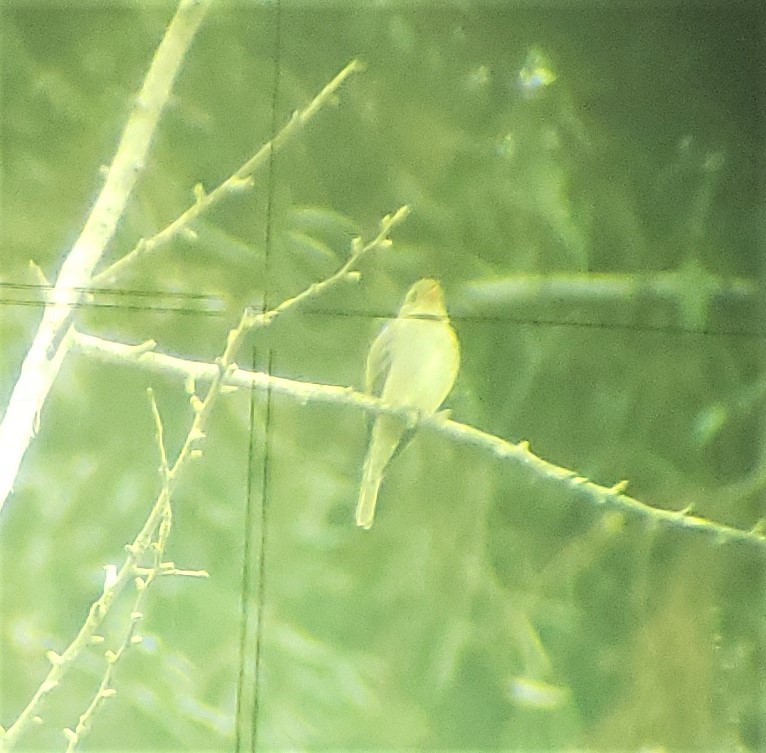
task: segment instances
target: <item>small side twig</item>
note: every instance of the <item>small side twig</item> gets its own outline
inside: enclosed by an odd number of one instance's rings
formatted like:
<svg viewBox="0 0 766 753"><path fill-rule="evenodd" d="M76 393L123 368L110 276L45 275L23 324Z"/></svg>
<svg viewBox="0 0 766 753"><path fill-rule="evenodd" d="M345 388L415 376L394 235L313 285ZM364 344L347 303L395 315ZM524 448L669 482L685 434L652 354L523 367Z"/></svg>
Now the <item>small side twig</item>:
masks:
<svg viewBox="0 0 766 753"><path fill-rule="evenodd" d="M403 205L395 212L384 217L380 222L378 235L365 245L359 237L355 238L352 243L352 252L348 260L331 276L320 282L312 284L297 295L284 301L274 308L262 313L250 312L247 324L250 329L258 329L268 326L279 316L289 309L321 295L329 288L341 280L355 274L352 270L358 263L360 259L375 249L386 249L391 247L392 243L389 237L392 230L399 224L407 218L411 210L410 205Z"/></svg>

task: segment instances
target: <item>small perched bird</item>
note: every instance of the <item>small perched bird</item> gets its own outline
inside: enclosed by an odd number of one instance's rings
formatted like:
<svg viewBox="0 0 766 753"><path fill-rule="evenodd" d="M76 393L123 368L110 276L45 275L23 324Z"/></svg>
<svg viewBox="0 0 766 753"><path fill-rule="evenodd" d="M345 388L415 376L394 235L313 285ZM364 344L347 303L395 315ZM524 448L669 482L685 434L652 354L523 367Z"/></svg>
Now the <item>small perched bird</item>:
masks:
<svg viewBox="0 0 766 753"><path fill-rule="evenodd" d="M412 408L426 414L435 413L452 388L458 372L460 358L458 340L448 318L441 286L435 279L421 279L410 288L396 319L387 324L374 341L368 355L366 371L366 392L380 397L389 406ZM356 525L366 529L372 527L379 488L387 465L408 429L400 417L380 414L375 419L364 467L356 514Z"/></svg>

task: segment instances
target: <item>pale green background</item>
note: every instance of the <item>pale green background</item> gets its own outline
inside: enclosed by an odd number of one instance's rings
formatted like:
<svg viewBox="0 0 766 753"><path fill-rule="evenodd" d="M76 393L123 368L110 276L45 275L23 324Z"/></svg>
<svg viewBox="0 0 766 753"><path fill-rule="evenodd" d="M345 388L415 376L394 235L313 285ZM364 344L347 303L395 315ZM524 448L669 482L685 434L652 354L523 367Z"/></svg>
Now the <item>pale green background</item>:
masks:
<svg viewBox="0 0 766 753"><path fill-rule="evenodd" d="M154 337L161 352L212 360L244 303L277 302L328 275L347 257L351 235L373 236L381 216L408 202L413 214L394 234L394 249L367 257L358 285L345 285L254 338L238 360L288 377L360 387L368 342L414 280L428 274L442 279L463 353L462 371L449 403L455 418L513 441L528 439L538 455L607 486L628 478L632 495L654 506L679 509L691 503L703 517L749 530L764 514L763 304L753 295L694 306L704 274L757 281L763 274L761 170L763 166L762 14L755 4L677 5L670 9L568 3L540 8L460 2L408 10L404 3L310 4L284 1L282 9L231 4L213 11L192 48L110 259L164 226L188 205L197 181L212 189L240 165L354 56L368 65L274 162L269 263L265 263L268 173L258 173L255 191L214 211L197 226L200 244L178 243L119 282L127 290L208 294L223 299L218 316L150 310L145 298L123 300L140 308L92 309L78 318L81 330L131 343ZM256 396L250 460L249 396L223 399L203 455L179 489L169 557L183 567L208 569L210 580L165 579L156 587L142 631L146 640L117 669L117 696L98 717L85 750L234 750L244 540L257 549L261 531L245 524L249 477L256 512L265 488L268 519L258 740L262 749L757 751L764 747L764 553L633 520L620 521L535 475L424 431L391 467L381 492L379 516L369 534L354 529L353 510L365 444L365 417L353 409L273 400L266 430L263 396ZM0 724L11 724L47 671L45 650L66 648L100 589L103 564L116 562L139 528L158 489L158 458L145 387L154 386L173 453L192 420L181 383L132 367L107 367L74 355L67 360L1 521ZM2 202L0 280L31 284L30 258L54 278L87 213L172 6L149 2L93 7L40 3L5 6L2 16ZM613 273L622 279L680 269L686 276L679 300L660 303L648 293L607 304L590 297L519 305L475 286L517 274ZM103 664L96 652L85 657L44 709L45 724L24 740L30 749L63 749L59 728L74 724L96 686ZM5 405L41 312L4 299L0 312L0 404ZM559 79L537 97L523 98L515 77L533 44L546 51ZM513 698L512 681L523 675L566 690L553 706ZM116 635L126 616L119 609L110 623Z"/></svg>

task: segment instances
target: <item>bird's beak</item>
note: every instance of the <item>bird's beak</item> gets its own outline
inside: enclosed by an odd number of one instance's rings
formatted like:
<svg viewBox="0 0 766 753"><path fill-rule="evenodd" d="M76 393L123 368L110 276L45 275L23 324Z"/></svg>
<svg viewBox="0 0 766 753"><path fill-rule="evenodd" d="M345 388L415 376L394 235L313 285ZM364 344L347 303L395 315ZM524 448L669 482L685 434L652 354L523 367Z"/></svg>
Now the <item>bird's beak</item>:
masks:
<svg viewBox="0 0 766 753"><path fill-rule="evenodd" d="M439 309L444 308L444 298L442 289L439 283L433 280L423 293L422 300L429 309Z"/></svg>

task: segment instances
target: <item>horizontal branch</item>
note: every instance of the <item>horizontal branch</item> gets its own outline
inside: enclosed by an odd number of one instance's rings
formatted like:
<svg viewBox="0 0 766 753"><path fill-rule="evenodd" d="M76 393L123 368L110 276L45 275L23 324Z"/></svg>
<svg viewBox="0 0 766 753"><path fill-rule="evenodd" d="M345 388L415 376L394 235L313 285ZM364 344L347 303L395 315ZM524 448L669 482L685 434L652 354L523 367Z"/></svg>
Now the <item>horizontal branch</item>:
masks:
<svg viewBox="0 0 766 753"><path fill-rule="evenodd" d="M753 546L766 553L766 536L757 528L745 531L692 515L689 508L678 511L655 508L625 494L626 481L611 487L601 486L569 469L555 465L533 454L525 441L516 444L468 425L445 419L442 415L419 416L406 409L390 407L377 398L342 386L310 383L237 368L224 376L224 383L235 387L260 390L282 395L301 403L315 402L351 406L370 412L397 415L417 425L435 431L459 444L472 446L501 460L512 462L547 480L563 485L592 504L620 512L632 517L642 517L653 522L708 535L716 544L739 543ZM72 349L108 363L133 364L184 380L208 381L213 379L221 372L216 364L179 358L155 352L153 342L130 346L76 332Z"/></svg>
<svg viewBox="0 0 766 753"><path fill-rule="evenodd" d="M517 310L523 312L519 323L529 323L530 306L562 307L569 311L576 307L588 306L591 311L598 304L624 307L632 301L643 301L646 306L659 305L672 307L677 311L678 328L688 332L703 333L720 331L718 326L709 331L708 321L719 313L721 306L757 306L760 293L758 283L753 279L721 276L708 272L698 264L689 262L672 271L636 273L595 273L515 274L466 282L462 288L459 307L452 307L451 314L460 318L480 317L485 318L496 314L508 318L510 312ZM555 316L548 322L587 325L601 321L585 314L574 318L569 315L563 321ZM634 324L636 312L630 309L624 324ZM613 327L618 323L612 315L609 326ZM749 329L757 334L759 330L755 327Z"/></svg>

